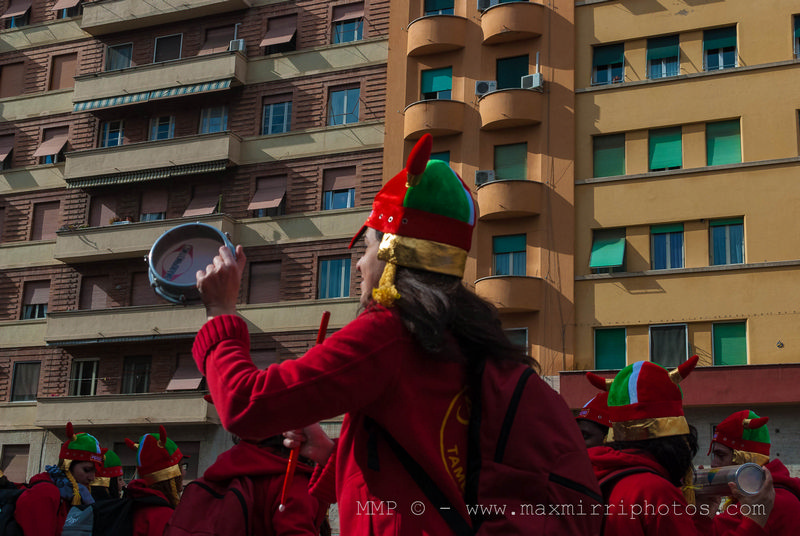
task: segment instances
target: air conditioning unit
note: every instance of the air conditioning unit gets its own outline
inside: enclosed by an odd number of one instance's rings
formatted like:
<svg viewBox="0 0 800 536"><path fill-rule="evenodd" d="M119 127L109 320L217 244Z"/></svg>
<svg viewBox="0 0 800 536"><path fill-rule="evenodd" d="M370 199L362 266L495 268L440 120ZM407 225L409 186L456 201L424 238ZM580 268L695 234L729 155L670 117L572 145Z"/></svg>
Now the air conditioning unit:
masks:
<svg viewBox="0 0 800 536"><path fill-rule="evenodd" d="M246 50L245 39L235 39L230 41L229 46L229 51L236 51L244 53Z"/></svg>
<svg viewBox="0 0 800 536"><path fill-rule="evenodd" d="M475 173L475 185L478 186L495 180L495 174L494 170L476 170Z"/></svg>
<svg viewBox="0 0 800 536"><path fill-rule="evenodd" d="M477 9L480 11L484 11L490 7L499 4L500 0L477 0Z"/></svg>
<svg viewBox="0 0 800 536"><path fill-rule="evenodd" d="M497 91L497 82L493 80L487 80L483 81L476 81L475 86L475 91L476 95L481 96L493 91Z"/></svg>
<svg viewBox="0 0 800 536"><path fill-rule="evenodd" d="M527 75L521 77L521 86L523 89L542 90L543 88L543 79L541 73L536 73Z"/></svg>

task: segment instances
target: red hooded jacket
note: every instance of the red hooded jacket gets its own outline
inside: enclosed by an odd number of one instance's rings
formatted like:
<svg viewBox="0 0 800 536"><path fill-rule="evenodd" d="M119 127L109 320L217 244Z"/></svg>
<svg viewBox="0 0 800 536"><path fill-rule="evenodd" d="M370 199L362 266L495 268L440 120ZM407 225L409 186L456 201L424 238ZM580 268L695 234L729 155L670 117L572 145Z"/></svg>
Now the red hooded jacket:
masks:
<svg viewBox="0 0 800 536"><path fill-rule="evenodd" d="M604 535L609 536L696 536L711 534L712 519L700 512L701 508L694 505L688 505L680 490L668 480L668 472L648 453L636 450L618 451L604 445L588 449L590 459L599 481L616 471L637 467L654 471L632 474L621 478L613 487L607 499L607 510ZM767 534L760 526L746 517L734 534L738 536L755 536Z"/></svg>
<svg viewBox="0 0 800 536"><path fill-rule="evenodd" d="M778 458L772 460L765 465L772 475L775 488L775 501L766 526L767 533L776 535L791 534L800 530L800 479L791 477L789 471ZM733 535L746 518L739 511L739 503L733 503L714 518L714 536L726 536Z"/></svg>
<svg viewBox="0 0 800 536"><path fill-rule="evenodd" d="M319 527L324 519L327 507L309 494L308 487L311 468L299 462L290 488L287 492L284 512L279 512L282 488L288 460L261 447L243 441L218 456L216 461L204 472L203 479L213 484L225 488L232 479L239 477L249 478L253 482L254 492L254 504L264 506L260 512L254 512L254 535L263 535L268 536L289 534L314 536L319 534Z"/></svg>
<svg viewBox="0 0 800 536"><path fill-rule="evenodd" d="M45 483L33 486L24 491L17 500L14 517L26 535L49 536L60 536L69 510L72 502L61 498L59 490L48 473L44 472L31 477L30 485L39 482Z"/></svg>
<svg viewBox="0 0 800 536"><path fill-rule="evenodd" d="M174 512L174 508L167 506L141 505L134 508L133 521L133 536L162 536L166 525ZM126 490L126 495L135 498L149 496L156 496L163 499L168 502L168 498L164 494L157 490L148 487L145 481L141 479L136 479L128 483Z"/></svg>

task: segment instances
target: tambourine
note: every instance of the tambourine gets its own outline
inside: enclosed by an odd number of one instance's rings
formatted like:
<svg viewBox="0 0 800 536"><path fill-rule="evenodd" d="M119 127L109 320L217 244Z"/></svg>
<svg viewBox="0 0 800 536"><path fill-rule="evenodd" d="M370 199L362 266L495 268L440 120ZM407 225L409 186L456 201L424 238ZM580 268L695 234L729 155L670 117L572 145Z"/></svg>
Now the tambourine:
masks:
<svg viewBox="0 0 800 536"><path fill-rule="evenodd" d="M148 274L150 283L157 294L170 302L178 304L188 304L200 302L201 298L196 285L196 271L205 269L219 252L221 246L227 246L235 256L235 248L227 234L210 225L197 222L179 225L163 233L155 242L145 260L149 266Z"/></svg>

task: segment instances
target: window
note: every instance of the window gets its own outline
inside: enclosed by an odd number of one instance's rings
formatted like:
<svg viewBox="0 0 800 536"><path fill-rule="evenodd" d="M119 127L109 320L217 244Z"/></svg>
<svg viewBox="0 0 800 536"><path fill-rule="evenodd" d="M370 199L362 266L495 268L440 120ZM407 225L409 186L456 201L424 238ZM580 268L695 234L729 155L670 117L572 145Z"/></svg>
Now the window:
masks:
<svg viewBox="0 0 800 536"><path fill-rule="evenodd" d="M728 323L716 323L712 324L713 344L712 352L714 365L744 365L748 364L747 353L746 328L746 322L730 322Z"/></svg>
<svg viewBox="0 0 800 536"><path fill-rule="evenodd" d="M76 17L82 15L83 7L81 0L58 0L52 9L56 12L57 19L62 19Z"/></svg>
<svg viewBox="0 0 800 536"><path fill-rule="evenodd" d="M350 295L350 267L351 261L350 257L342 257L344 258L324 259L319 260L319 278L318 295L319 299L347 297Z"/></svg>
<svg viewBox="0 0 800 536"><path fill-rule="evenodd" d="M794 34L793 32L794 40L794 54L795 58L800 58L800 15L794 15L793 19L794 27Z"/></svg>
<svg viewBox="0 0 800 536"><path fill-rule="evenodd" d="M108 291L110 287L110 278L104 275L102 276L88 276L82 278L79 301L79 310L91 310L104 309L108 307L109 301Z"/></svg>
<svg viewBox="0 0 800 536"><path fill-rule="evenodd" d="M51 240L56 238L56 232L59 226L59 201L34 204L33 215L33 224L31 240Z"/></svg>
<svg viewBox="0 0 800 536"><path fill-rule="evenodd" d="M323 195L322 210L327 210L351 208L355 206L355 195L356 173L355 167L340 168L324 170L323 175Z"/></svg>
<svg viewBox="0 0 800 536"><path fill-rule="evenodd" d="M679 39L678 35L673 35L647 39L647 56L648 78L653 79L657 79L667 77L677 76L679 71Z"/></svg>
<svg viewBox="0 0 800 536"><path fill-rule="evenodd" d="M705 70L708 71L718 70L736 67L736 59L737 55L736 46L736 26L721 28L704 31L703 43L705 58Z"/></svg>
<svg viewBox="0 0 800 536"><path fill-rule="evenodd" d="M291 130L292 100L268 103L263 104L263 112L262 135L281 133L287 132Z"/></svg>
<svg viewBox="0 0 800 536"><path fill-rule="evenodd" d="M198 185L193 188L193 195L191 201L183 215L184 217L211 214L215 212L221 202L219 186L215 184L210 185Z"/></svg>
<svg viewBox="0 0 800 536"><path fill-rule="evenodd" d="M649 131L649 171L659 171L676 169L680 169L682 165L682 152L681 127L672 127L661 129Z"/></svg>
<svg viewBox="0 0 800 536"><path fill-rule="evenodd" d="M121 394L147 393L149 389L151 362L151 356L129 356L124 358L121 390Z"/></svg>
<svg viewBox="0 0 800 536"><path fill-rule="evenodd" d="M439 160L444 162L448 164L450 163L450 151L442 151L440 152L432 152L430 156L430 160Z"/></svg>
<svg viewBox="0 0 800 536"><path fill-rule="evenodd" d="M684 264L683 245L683 224L669 224L671 225L651 226L650 230L651 234L651 268L655 270L683 268Z"/></svg>
<svg viewBox="0 0 800 536"><path fill-rule="evenodd" d="M2 457L0 460L0 469L11 482L27 482L27 468L29 455L30 445L18 445L6 444L2 446Z"/></svg>
<svg viewBox="0 0 800 536"><path fill-rule="evenodd" d="M666 368L672 368L676 367L688 359L688 350L687 327L684 323L675 325L650 326L650 360Z"/></svg>
<svg viewBox="0 0 800 536"><path fill-rule="evenodd" d="M191 353L177 354L176 369L166 388L166 391L185 390L195 390L199 388L203 381L203 377L196 366Z"/></svg>
<svg viewBox="0 0 800 536"><path fill-rule="evenodd" d="M24 83L24 72L25 74L24 62L19 62L0 66L0 98L10 97L19 95L23 93Z"/></svg>
<svg viewBox="0 0 800 536"><path fill-rule="evenodd" d="M617 228L615 229L597 229L593 231L593 239L590 260L590 268L593 273L613 273L626 271L625 262L626 228Z"/></svg>
<svg viewBox="0 0 800 536"><path fill-rule="evenodd" d="M49 302L49 292L50 282L46 280L44 281L29 281L24 283L23 290L23 303L21 315L22 320L42 318L46 318L48 302Z"/></svg>
<svg viewBox="0 0 800 536"><path fill-rule="evenodd" d="M149 140L153 141L160 140L170 139L174 137L174 116L163 116L161 117L155 117L150 120Z"/></svg>
<svg viewBox="0 0 800 536"><path fill-rule="evenodd" d="M0 136L0 170L12 169L13 165L13 159L12 155L15 138L13 134Z"/></svg>
<svg viewBox="0 0 800 536"><path fill-rule="evenodd" d="M600 370L619 370L626 366L626 328L595 328L594 333L594 343L595 369Z"/></svg>
<svg viewBox="0 0 800 536"><path fill-rule="evenodd" d="M426 70L421 72L421 94L423 100L446 99L450 99L452 95L452 67L436 69Z"/></svg>
<svg viewBox="0 0 800 536"><path fill-rule="evenodd" d="M443 15L445 14L454 15L454 0L425 0L424 5L424 16L437 15Z"/></svg>
<svg viewBox="0 0 800 536"><path fill-rule="evenodd" d="M328 113L328 125L337 125L355 123L359 121L359 110L360 88L331 90Z"/></svg>
<svg viewBox="0 0 800 536"><path fill-rule="evenodd" d="M616 176L625 174L625 133L599 136L593 136L593 177L601 177Z"/></svg>
<svg viewBox="0 0 800 536"><path fill-rule="evenodd" d="M106 71L123 69L131 67L132 55L132 43L128 43L124 44L112 45L107 47L106 58Z"/></svg>
<svg viewBox="0 0 800 536"><path fill-rule="evenodd" d="M336 6L333 9L333 16L332 20L333 24L333 43L343 43L357 41L363 39L363 25L364 5L362 1L358 3Z"/></svg>
<svg viewBox="0 0 800 536"><path fill-rule="evenodd" d="M523 349L525 354L529 354L528 332L528 328L513 328L504 330L506 335L511 342L513 344Z"/></svg>
<svg viewBox="0 0 800 536"><path fill-rule="evenodd" d="M222 106L218 106L201 109L200 126L199 134L213 133L226 131L228 128L228 107L224 105Z"/></svg>
<svg viewBox="0 0 800 536"><path fill-rule="evenodd" d="M592 85L603 85L622 82L624 73L623 69L624 61L624 44L620 44L597 46L593 48L593 62Z"/></svg>
<svg viewBox="0 0 800 536"><path fill-rule="evenodd" d="M493 268L492 275L501 276L526 276L526 234L517 235L497 236L493 237Z"/></svg>
<svg viewBox="0 0 800 536"><path fill-rule="evenodd" d="M14 364L12 386L11 402L30 401L34 401L37 397L41 362L18 362Z"/></svg>
<svg viewBox="0 0 800 536"><path fill-rule="evenodd" d="M495 146L494 151L494 168L496 180L525 180L527 177L527 143L515 144Z"/></svg>
<svg viewBox="0 0 800 536"><path fill-rule="evenodd" d="M256 182L256 191L248 207L253 217L270 217L279 216L285 214L286 180L285 176L258 178Z"/></svg>
<svg viewBox="0 0 800 536"><path fill-rule="evenodd" d="M64 149L68 140L69 126L59 127L44 129L41 144L34 153L33 156L39 158L40 164L52 164L64 161Z"/></svg>
<svg viewBox="0 0 800 536"><path fill-rule="evenodd" d="M106 121L101 124L100 137L100 147L113 147L122 145L124 137L123 130L123 122L121 119L116 121Z"/></svg>
<svg viewBox="0 0 800 536"><path fill-rule="evenodd" d="M69 396L94 396L96 392L98 376L99 359L73 359L71 374L69 381Z"/></svg>
<svg viewBox="0 0 800 536"><path fill-rule="evenodd" d="M225 26L205 29L205 39L203 44L198 52L198 56L228 51L230 42L236 38L236 26L232 24Z"/></svg>
<svg viewBox="0 0 800 536"><path fill-rule="evenodd" d="M497 59L496 63L497 85L497 89L522 88L521 78L529 73L529 60L528 55L507 58Z"/></svg>
<svg viewBox="0 0 800 536"><path fill-rule="evenodd" d="M168 197L168 192L165 190L147 190L142 193L141 201L139 221L143 222L150 221L157 221L164 220L166 216Z"/></svg>
<svg viewBox="0 0 800 536"><path fill-rule="evenodd" d="M265 55L280 53L284 53L296 50L297 17L296 13L288 16L274 17L267 19L267 31L260 45L264 50Z"/></svg>
<svg viewBox="0 0 800 536"><path fill-rule="evenodd" d="M159 37L155 38L154 63L162 62L180 59L181 55L182 34L177 34L173 35Z"/></svg>
<svg viewBox="0 0 800 536"><path fill-rule="evenodd" d="M741 163L741 153L740 124L738 119L733 120L723 121L706 124L707 166Z"/></svg>
<svg viewBox="0 0 800 536"><path fill-rule="evenodd" d="M744 249L743 218L731 218L733 219L712 220L710 223L710 237L711 265L717 265L740 264L744 263Z"/></svg>
<svg viewBox="0 0 800 536"><path fill-rule="evenodd" d="M274 303L280 300L281 261L271 261L269 262L255 262L250 264L250 273L248 299L248 303L254 304L259 303Z"/></svg>
<svg viewBox="0 0 800 536"><path fill-rule="evenodd" d="M150 284L149 276L147 272L134 272L131 276L130 306L147 306L160 304L164 302L154 290Z"/></svg>
<svg viewBox="0 0 800 536"><path fill-rule="evenodd" d="M0 18L6 20L6 25L5 27L9 29L22 27L30 24L30 18L31 0L10 0L7 10L3 14Z"/></svg>
<svg viewBox="0 0 800 536"><path fill-rule="evenodd" d="M74 87L74 77L76 72L77 62L77 53L54 56L52 59L49 89L54 90L70 88Z"/></svg>

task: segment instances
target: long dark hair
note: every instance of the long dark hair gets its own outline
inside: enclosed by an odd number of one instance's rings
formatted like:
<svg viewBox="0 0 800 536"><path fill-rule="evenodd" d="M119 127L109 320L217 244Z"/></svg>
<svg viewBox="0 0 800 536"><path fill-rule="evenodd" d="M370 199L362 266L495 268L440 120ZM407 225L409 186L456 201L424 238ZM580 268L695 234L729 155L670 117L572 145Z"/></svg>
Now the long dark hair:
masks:
<svg viewBox="0 0 800 536"><path fill-rule="evenodd" d="M623 450L632 449L644 451L652 455L660 465L666 469L669 475L669 479L672 484L680 487L683 479L692 465L692 461L698 451L697 429L690 425L690 433L684 435L663 437L637 441L616 441L607 445L616 450Z"/></svg>

